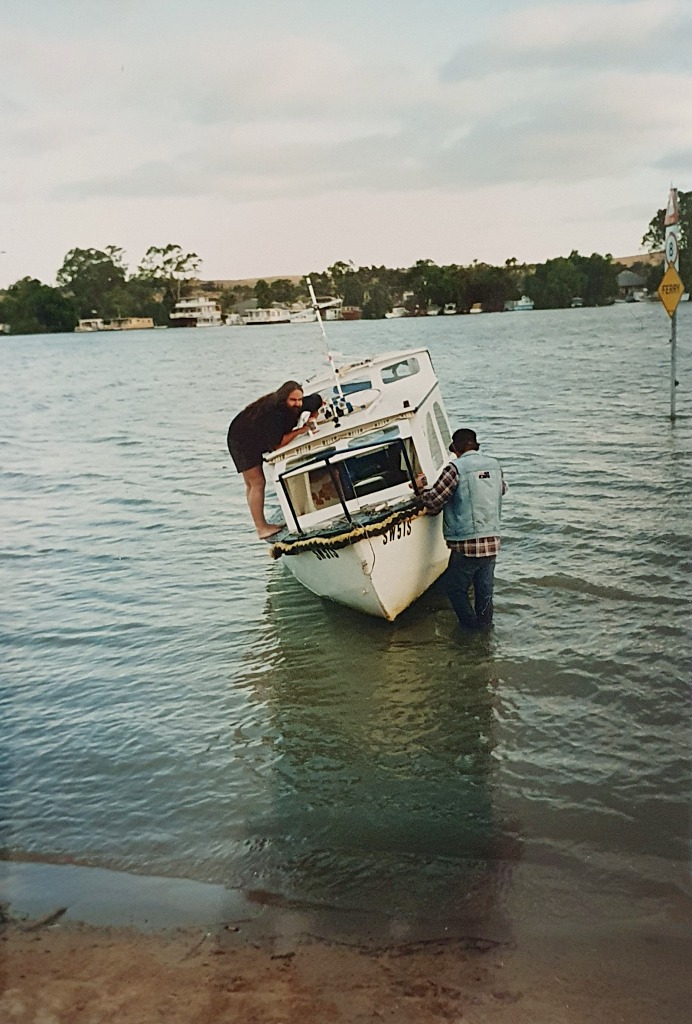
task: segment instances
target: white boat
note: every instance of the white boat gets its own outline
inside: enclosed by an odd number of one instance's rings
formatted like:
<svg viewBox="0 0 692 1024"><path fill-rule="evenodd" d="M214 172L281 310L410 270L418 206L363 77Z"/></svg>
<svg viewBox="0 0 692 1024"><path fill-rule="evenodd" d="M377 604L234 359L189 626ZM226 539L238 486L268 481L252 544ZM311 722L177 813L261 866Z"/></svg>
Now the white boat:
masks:
<svg viewBox="0 0 692 1024"><path fill-rule="evenodd" d="M243 320L239 313L231 313L226 315L225 320L226 326L244 326Z"/></svg>
<svg viewBox="0 0 692 1024"><path fill-rule="evenodd" d="M457 315L457 308L455 303L446 303L443 308L443 315Z"/></svg>
<svg viewBox="0 0 692 1024"><path fill-rule="evenodd" d="M177 302L169 317L171 327L195 327L224 326L225 321L218 303L206 297L198 296L183 299Z"/></svg>
<svg viewBox="0 0 692 1024"><path fill-rule="evenodd" d="M155 325L152 317L141 317L131 316L129 317L116 317L109 319L96 318L80 319L78 325L74 330L78 333L87 333L99 331L119 331L153 329Z"/></svg>
<svg viewBox="0 0 692 1024"><path fill-rule="evenodd" d="M325 402L317 418L316 432L298 437L292 443L264 456L288 527L272 540L272 556L283 557L288 569L310 592L391 622L442 574L450 556L443 538L441 517L424 515L410 486L419 472L434 480L446 461L451 432L428 349L420 348L390 353L325 372L305 383L306 392L320 392Z"/></svg>
<svg viewBox="0 0 692 1024"><path fill-rule="evenodd" d="M288 308L280 307L263 308L247 309L243 315L243 322L247 325L259 325L291 323L291 314Z"/></svg>
<svg viewBox="0 0 692 1024"><path fill-rule="evenodd" d="M469 310L469 314L478 314L483 313L483 308L481 302L475 302Z"/></svg>
<svg viewBox="0 0 692 1024"><path fill-rule="evenodd" d="M531 298L523 294L520 299L515 301L509 300L505 303L505 311L532 311L534 308L534 303Z"/></svg>
<svg viewBox="0 0 692 1024"><path fill-rule="evenodd" d="M394 306L391 311L385 312L385 318L389 319L402 318L408 316L408 310L403 306Z"/></svg>
<svg viewBox="0 0 692 1024"><path fill-rule="evenodd" d="M306 308L294 309L290 309L290 323L313 323L317 321L317 313L311 306Z"/></svg>
<svg viewBox="0 0 692 1024"><path fill-rule="evenodd" d="M101 318L83 318L79 320L78 324L74 329L74 333L88 333L102 331L105 329L104 320Z"/></svg>

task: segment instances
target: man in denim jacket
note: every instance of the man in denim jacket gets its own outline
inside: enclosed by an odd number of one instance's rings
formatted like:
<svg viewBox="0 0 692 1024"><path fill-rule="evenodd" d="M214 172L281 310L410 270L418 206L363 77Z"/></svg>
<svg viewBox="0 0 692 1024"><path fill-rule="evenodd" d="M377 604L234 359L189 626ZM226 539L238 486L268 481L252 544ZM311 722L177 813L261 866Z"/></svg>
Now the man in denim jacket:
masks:
<svg viewBox="0 0 692 1024"><path fill-rule="evenodd" d="M480 453L476 433L467 427L454 431L450 450L454 456L431 487L421 491L418 496L429 514L443 513L443 534L450 551L450 561L443 579L449 599L462 627L476 629L490 626L493 618L493 591L495 562L500 549L500 524L502 497L507 489L498 460ZM418 477L418 485L425 487L425 477ZM473 586L474 604L470 600L469 591Z"/></svg>

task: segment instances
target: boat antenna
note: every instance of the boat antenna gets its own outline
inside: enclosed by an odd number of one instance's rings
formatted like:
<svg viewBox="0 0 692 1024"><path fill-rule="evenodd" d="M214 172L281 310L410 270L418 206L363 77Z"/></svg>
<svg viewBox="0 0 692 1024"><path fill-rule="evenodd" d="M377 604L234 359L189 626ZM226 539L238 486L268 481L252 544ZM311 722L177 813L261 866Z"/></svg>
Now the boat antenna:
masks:
<svg viewBox="0 0 692 1024"><path fill-rule="evenodd" d="M344 397L333 356L331 352L320 309L318 304L310 277L307 275L306 280L312 302L312 306L316 313L326 350L328 363L335 379L336 389L340 399L343 401Z"/></svg>

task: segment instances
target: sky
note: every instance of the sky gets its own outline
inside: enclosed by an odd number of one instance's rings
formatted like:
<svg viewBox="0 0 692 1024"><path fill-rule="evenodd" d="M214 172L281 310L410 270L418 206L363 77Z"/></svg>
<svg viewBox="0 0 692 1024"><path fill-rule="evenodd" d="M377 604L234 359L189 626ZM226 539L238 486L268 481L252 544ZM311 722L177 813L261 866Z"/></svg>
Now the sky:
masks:
<svg viewBox="0 0 692 1024"><path fill-rule="evenodd" d="M0 83L0 288L28 275L51 285L69 249L119 246L133 272L149 247L176 244L200 257L204 280L302 274L323 269L336 261L407 267L420 258L447 263L541 262L570 252L635 255L651 217L666 203L669 187L692 190L692 0L243 0L0 0L3 25Z"/></svg>

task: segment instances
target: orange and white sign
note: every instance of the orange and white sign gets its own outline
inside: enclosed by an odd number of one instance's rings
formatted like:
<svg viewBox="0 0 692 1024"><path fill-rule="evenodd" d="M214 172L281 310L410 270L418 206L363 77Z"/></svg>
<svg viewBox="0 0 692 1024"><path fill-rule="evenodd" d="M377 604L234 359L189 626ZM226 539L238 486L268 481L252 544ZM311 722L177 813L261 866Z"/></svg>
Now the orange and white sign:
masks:
<svg viewBox="0 0 692 1024"><path fill-rule="evenodd" d="M678 193L677 188L671 188L669 194L668 202L664 222L664 226L675 225L679 223Z"/></svg>

